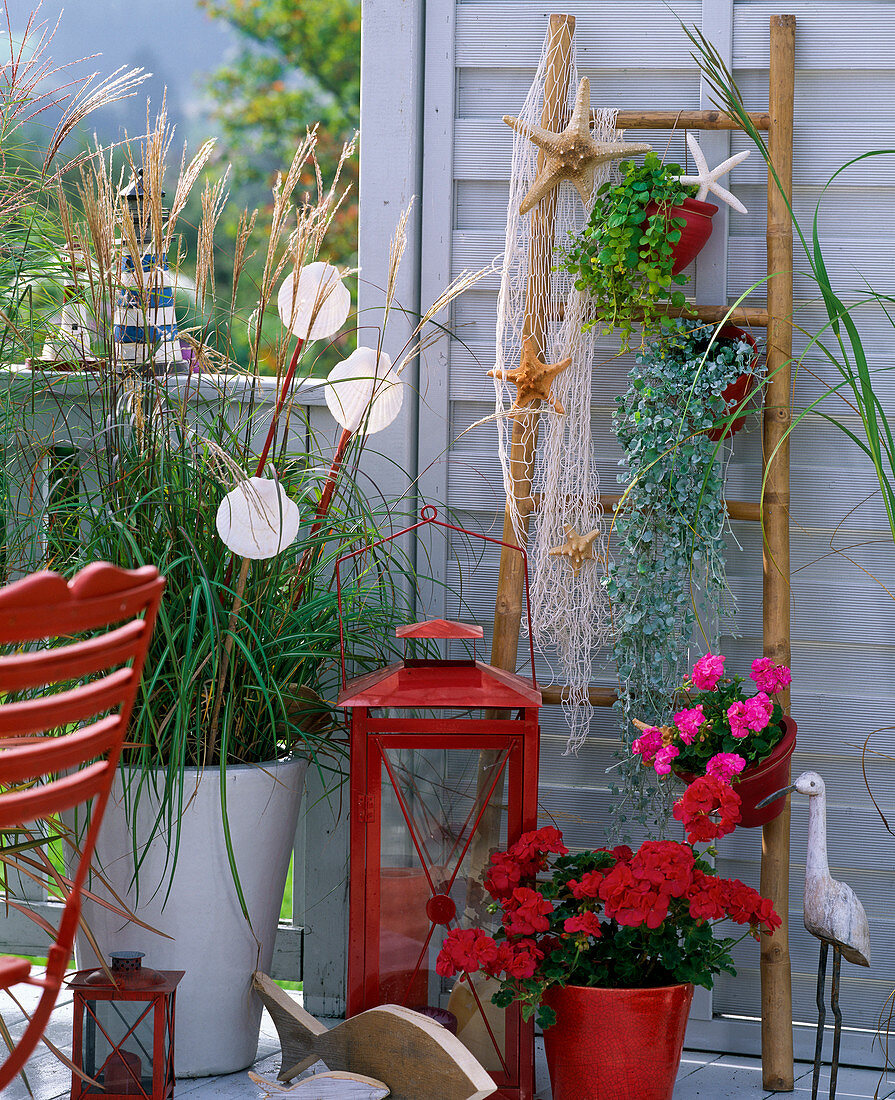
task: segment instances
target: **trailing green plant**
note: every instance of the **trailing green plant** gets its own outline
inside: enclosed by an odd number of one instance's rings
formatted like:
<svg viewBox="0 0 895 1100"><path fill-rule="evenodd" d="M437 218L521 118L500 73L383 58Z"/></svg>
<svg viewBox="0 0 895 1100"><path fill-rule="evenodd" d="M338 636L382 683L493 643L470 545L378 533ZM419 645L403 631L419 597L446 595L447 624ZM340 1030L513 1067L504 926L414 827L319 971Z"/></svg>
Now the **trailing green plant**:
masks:
<svg viewBox="0 0 895 1100"><path fill-rule="evenodd" d="M810 334L806 348L794 365L798 370L816 348L842 379L804 409L795 414L781 441L785 441L806 416L814 413L844 433L873 464L892 538L895 543L895 436L883 401L874 388L873 370L857 322L851 312L857 307L876 305L894 330L895 320L890 312L894 299L869 287L860 301L845 303L833 288L821 247L819 225L821 204L828 189L849 168L869 158L895 155L895 149L872 150L853 158L837 169L822 187L815 209L810 233L803 230L793 210L790 197L778 174L766 142L750 117L736 81L715 47L707 40L699 29L680 24L695 48L691 55L709 86L713 104L732 117L754 143L769 168L769 186L773 185L783 197L789 212L796 238L801 245L809 266L808 275L818 286L828 319L818 332ZM846 401L860 420L860 435L844 420L822 410L821 405L832 395ZM774 456L768 455L765 461L769 467Z"/></svg>
<svg viewBox="0 0 895 1100"><path fill-rule="evenodd" d="M575 288L591 293L598 319L589 323L588 328L600 323L604 334L620 328L623 349L628 347L633 325L640 320L645 338L657 334L668 321L668 307L683 308L686 304L683 293L675 288L686 283L687 276L673 274L673 246L679 242L685 219L669 215L670 210L695 194L697 188L680 184L680 165L662 163L655 153L648 152L642 164L623 160L619 165L621 180L618 184L604 183L599 189L594 207L583 233L572 238L562 258L562 266L575 276ZM655 203L659 210L647 214L648 204Z"/></svg>
<svg viewBox="0 0 895 1100"><path fill-rule="evenodd" d="M625 751L620 756L616 823L621 827L632 820L661 828L667 809L657 799L657 786L632 763L628 750L636 733L630 722L634 717L650 725L660 725L679 685L697 615L695 589L701 589L700 627L710 648L716 645L726 583L724 560L725 515L722 466L717 462L720 445L707 434L728 418L724 390L753 364L754 348L744 340L718 339L712 327L695 321L679 320L664 329L661 340L652 342L631 371L628 391L618 398L613 424L624 454L619 482L627 486L613 522L617 548L606 579L614 623L614 647L619 687L619 707Z"/></svg>

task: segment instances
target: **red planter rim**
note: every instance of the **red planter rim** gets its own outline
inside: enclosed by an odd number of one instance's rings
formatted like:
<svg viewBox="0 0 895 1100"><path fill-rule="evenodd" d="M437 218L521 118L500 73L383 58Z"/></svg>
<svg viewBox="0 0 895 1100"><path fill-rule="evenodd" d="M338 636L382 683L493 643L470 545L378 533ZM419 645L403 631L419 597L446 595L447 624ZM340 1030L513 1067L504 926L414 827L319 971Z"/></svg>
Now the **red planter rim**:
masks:
<svg viewBox="0 0 895 1100"><path fill-rule="evenodd" d="M795 721L788 715L784 715L781 722L784 731L783 738L776 744L767 757L755 764L749 766L735 778L736 782L762 775L777 763L783 755L791 755L794 750L797 730ZM674 776L689 786L697 777L695 773L673 770Z"/></svg>

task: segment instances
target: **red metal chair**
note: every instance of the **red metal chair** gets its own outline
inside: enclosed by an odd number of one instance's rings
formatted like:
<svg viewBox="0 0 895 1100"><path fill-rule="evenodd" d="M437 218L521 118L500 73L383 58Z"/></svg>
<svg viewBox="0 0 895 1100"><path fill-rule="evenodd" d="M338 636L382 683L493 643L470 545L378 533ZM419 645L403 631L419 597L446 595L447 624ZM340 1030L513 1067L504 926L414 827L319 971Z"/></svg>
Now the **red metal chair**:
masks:
<svg viewBox="0 0 895 1100"><path fill-rule="evenodd" d="M0 699L9 700L0 704L0 831L12 830L93 799L91 819L44 975L32 975L29 961L15 957L0 957L0 990L23 982L43 990L24 1033L0 1069L0 1093L15 1078L41 1038L53 1008L71 957L80 912L82 891L132 711L165 582L153 566L127 572L105 563L92 563L69 582L55 572L39 572L0 589L0 646L23 646L22 652L0 658ZM50 647L30 648L28 643L50 640Z"/></svg>

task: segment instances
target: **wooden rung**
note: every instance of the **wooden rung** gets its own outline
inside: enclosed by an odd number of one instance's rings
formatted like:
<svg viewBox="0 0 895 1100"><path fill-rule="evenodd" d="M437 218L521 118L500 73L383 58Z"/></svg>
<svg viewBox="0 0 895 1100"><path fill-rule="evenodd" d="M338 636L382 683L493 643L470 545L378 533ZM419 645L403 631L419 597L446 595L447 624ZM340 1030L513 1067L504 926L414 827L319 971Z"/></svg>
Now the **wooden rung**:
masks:
<svg viewBox="0 0 895 1100"><path fill-rule="evenodd" d="M592 687L588 691L589 702L596 707L612 707L617 699L617 693L614 691ZM544 705L559 705L562 701L563 686L553 685L541 688L542 701Z"/></svg>
<svg viewBox="0 0 895 1100"><path fill-rule="evenodd" d="M741 326L768 327L768 311L763 308L743 306L732 308L721 305L701 305L695 304L688 308L669 308L667 312L669 316L691 316L695 314L699 319L711 323L717 323L727 318L729 323Z"/></svg>
<svg viewBox="0 0 895 1100"><path fill-rule="evenodd" d="M616 125L618 129L689 129L712 130L742 130L741 125L725 113L717 110L674 110L660 109L658 110L618 110ZM770 130L770 114L763 112L748 112L749 119L758 130ZM592 121L596 121L596 112L592 112Z"/></svg>
<svg viewBox="0 0 895 1100"><path fill-rule="evenodd" d="M726 500L725 504L728 515L733 519L751 522L761 522L761 509L758 503L734 500ZM621 499L621 495L615 494L600 494L600 500L604 508L610 508L614 511Z"/></svg>
<svg viewBox="0 0 895 1100"><path fill-rule="evenodd" d="M768 311L764 308L748 306L732 307L720 305L703 305L693 304L688 307L668 307L665 311L668 317L695 317L708 323L718 323L727 318L727 323L749 327L768 327ZM564 314L564 306L558 302L552 311L560 320ZM635 319L639 316L635 312Z"/></svg>

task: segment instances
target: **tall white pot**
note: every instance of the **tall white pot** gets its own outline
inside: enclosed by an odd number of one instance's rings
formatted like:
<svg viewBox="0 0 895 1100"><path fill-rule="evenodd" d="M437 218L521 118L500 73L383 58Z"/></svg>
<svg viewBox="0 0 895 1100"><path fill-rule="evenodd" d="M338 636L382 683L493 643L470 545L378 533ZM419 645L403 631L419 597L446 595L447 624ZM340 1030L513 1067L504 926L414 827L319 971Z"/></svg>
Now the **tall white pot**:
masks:
<svg viewBox="0 0 895 1100"><path fill-rule="evenodd" d="M101 827L95 863L119 895L143 921L172 938L156 935L85 898L84 915L105 956L114 948L145 951L144 965L154 969L186 971L177 991L174 1070L179 1078L236 1072L249 1066L255 1058L262 1006L250 983L255 968L269 972L286 877L298 816L308 760L295 758L266 764L231 766L226 769L227 818L239 879L252 924L243 915L232 878L222 825L220 774L218 767L186 770L179 845L171 890L167 892L175 837L161 830L148 845L139 872L139 894L133 884L132 827L139 838L151 835L159 804L151 788L142 792L134 823L127 819L120 772ZM78 967L97 966L96 955L81 934L77 946ZM94 879L90 889L103 896L103 887Z"/></svg>

